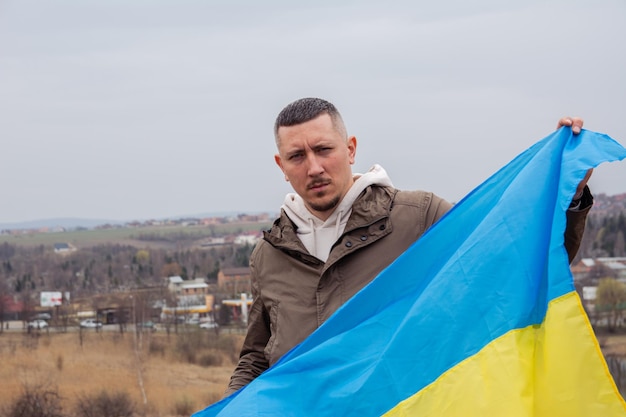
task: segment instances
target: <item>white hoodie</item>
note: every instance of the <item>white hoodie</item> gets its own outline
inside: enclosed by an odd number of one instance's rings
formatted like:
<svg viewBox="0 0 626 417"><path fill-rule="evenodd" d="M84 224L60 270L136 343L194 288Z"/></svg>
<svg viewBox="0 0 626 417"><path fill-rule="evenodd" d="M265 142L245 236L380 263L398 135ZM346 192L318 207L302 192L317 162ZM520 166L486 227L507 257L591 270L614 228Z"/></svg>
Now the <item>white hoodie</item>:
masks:
<svg viewBox="0 0 626 417"><path fill-rule="evenodd" d="M290 219L296 224L298 236L310 254L325 262L329 255L332 246L343 232L351 212L353 203L365 188L374 184L384 186L393 186L385 170L377 164L364 174L354 174L355 181L342 200L327 220L323 221L318 218L307 209L302 198L298 194L292 193L287 194L282 207Z"/></svg>

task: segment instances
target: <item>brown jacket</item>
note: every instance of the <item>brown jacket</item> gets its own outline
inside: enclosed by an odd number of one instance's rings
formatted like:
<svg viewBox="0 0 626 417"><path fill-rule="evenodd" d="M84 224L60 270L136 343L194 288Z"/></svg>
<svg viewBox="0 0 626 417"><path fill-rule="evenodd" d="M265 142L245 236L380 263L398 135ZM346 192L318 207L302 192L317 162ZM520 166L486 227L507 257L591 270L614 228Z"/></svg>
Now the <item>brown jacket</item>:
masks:
<svg viewBox="0 0 626 417"><path fill-rule="evenodd" d="M310 255L297 237L295 226L283 212L252 253L250 264L252 277L253 303L249 313L248 330L238 365L233 374L226 395L230 394L252 381L288 351L307 337L344 303L368 283L413 243L451 207L449 203L431 193L419 191L399 191L390 187L369 186L357 199L343 234L333 246L326 263ZM565 238L576 253L584 227L587 210L568 218L568 224L573 222L577 227L568 227L570 239Z"/></svg>

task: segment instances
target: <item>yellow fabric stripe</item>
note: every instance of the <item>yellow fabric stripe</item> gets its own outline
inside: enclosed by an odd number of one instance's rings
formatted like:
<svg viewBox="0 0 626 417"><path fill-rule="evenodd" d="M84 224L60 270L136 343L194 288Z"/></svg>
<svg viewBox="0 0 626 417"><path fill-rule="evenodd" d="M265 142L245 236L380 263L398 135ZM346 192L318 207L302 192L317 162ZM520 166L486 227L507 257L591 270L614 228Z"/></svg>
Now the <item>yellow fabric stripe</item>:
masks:
<svg viewBox="0 0 626 417"><path fill-rule="evenodd" d="M487 345L481 351L450 369L430 385L390 410L385 416L430 416L445 417L449 416L560 417L601 417L626 416L626 405L614 383L577 294L573 292L551 301L544 324L511 331Z"/></svg>

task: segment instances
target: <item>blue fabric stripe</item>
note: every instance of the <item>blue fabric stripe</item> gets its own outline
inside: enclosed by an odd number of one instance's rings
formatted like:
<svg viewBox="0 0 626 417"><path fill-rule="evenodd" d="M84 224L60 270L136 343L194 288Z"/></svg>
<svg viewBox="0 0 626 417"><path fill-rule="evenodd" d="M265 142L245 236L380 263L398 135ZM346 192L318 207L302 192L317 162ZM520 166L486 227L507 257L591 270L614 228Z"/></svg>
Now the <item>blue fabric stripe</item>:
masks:
<svg viewBox="0 0 626 417"><path fill-rule="evenodd" d="M540 323L545 315L548 301L573 290L567 255L563 246L566 210L578 184L588 168L626 157L626 150L606 135L585 131L574 137L569 128L562 128L527 150L469 194L405 253L345 305L312 335L285 355L278 363L242 390L199 413L195 417L218 416L378 416L431 383L446 370L475 353L492 340L513 329Z"/></svg>

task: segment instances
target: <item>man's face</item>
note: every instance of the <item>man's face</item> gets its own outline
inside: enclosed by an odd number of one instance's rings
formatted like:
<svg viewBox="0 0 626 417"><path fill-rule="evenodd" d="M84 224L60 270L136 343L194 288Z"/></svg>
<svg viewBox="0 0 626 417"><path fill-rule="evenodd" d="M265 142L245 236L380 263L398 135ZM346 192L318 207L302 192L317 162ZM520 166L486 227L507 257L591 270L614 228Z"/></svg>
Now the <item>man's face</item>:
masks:
<svg viewBox="0 0 626 417"><path fill-rule="evenodd" d="M346 140L334 127L331 118L328 114L323 114L312 120L298 125L278 128L279 146L275 161L281 169L297 194L301 196L306 206L314 215L322 220L326 220L348 191L353 183L353 178L351 170L356 150L356 138L352 136Z"/></svg>

